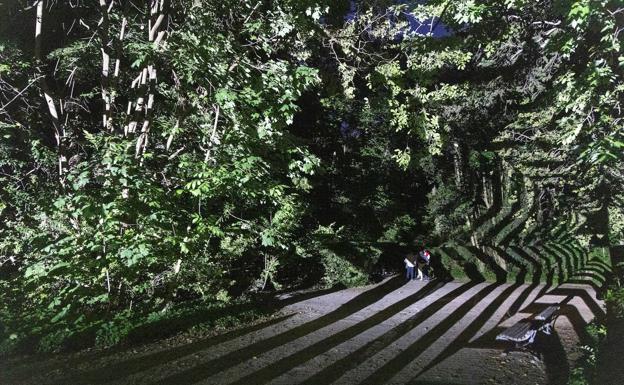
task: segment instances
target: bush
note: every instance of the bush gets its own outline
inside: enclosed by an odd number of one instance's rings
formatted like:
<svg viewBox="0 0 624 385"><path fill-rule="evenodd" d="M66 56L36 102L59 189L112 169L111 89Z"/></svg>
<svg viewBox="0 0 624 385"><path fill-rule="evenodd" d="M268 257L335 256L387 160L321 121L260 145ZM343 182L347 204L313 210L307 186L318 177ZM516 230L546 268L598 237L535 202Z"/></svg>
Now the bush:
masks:
<svg viewBox="0 0 624 385"><path fill-rule="evenodd" d="M584 345L581 346L581 350L583 354L577 365L570 373L570 377L568 380L568 385L585 385L595 383L595 378L597 366L597 358L602 344L607 334L606 326L596 321L592 322L585 327L587 339Z"/></svg>
<svg viewBox="0 0 624 385"><path fill-rule="evenodd" d="M349 287L364 285L368 282L368 274L360 269L343 257L330 250L326 249L320 251L321 259L325 272L322 280L325 286L330 287L340 284Z"/></svg>
<svg viewBox="0 0 624 385"><path fill-rule="evenodd" d="M411 216L406 214L395 218L393 221L386 225L386 229L379 241L382 242L390 242L400 244L410 243L414 238L414 234L417 228L417 223ZM418 243L422 243L422 241L415 241Z"/></svg>
<svg viewBox="0 0 624 385"><path fill-rule="evenodd" d="M322 281L325 286L330 287L337 285L342 285L348 287L360 286L369 283L369 277L381 254L381 250L364 242L359 242L348 241L346 236L343 237L343 228L335 229L331 226L320 226L314 234L314 243L322 265L324 269Z"/></svg>
<svg viewBox="0 0 624 385"><path fill-rule="evenodd" d="M613 288L608 290L605 297L605 301L607 305L608 310L610 319L614 320L618 320L624 323L624 286L619 288Z"/></svg>

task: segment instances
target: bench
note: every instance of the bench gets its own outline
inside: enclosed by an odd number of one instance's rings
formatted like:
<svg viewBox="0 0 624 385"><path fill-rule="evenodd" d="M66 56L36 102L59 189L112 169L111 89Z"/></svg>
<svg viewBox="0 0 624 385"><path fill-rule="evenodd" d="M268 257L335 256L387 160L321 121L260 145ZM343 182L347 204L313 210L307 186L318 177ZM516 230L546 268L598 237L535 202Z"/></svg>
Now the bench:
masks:
<svg viewBox="0 0 624 385"><path fill-rule="evenodd" d="M538 314L534 319L542 323L542 325L539 330L545 333L545 334L550 335L554 326L554 323L558 314L559 306L555 305L551 305Z"/></svg>
<svg viewBox="0 0 624 385"><path fill-rule="evenodd" d="M496 341L509 341L514 342L516 348L523 348L533 343L536 336L539 331L543 332L549 336L552 332L559 307L558 305L550 305L532 319L523 319L505 330L496 337Z"/></svg>

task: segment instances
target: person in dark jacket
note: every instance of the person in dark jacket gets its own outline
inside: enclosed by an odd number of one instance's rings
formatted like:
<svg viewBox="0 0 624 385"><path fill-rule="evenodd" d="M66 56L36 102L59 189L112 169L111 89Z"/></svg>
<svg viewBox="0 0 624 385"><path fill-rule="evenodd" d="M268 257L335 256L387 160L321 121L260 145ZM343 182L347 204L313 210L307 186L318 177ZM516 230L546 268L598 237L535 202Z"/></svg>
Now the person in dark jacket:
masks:
<svg viewBox="0 0 624 385"><path fill-rule="evenodd" d="M421 267L424 274L425 279L428 280L430 279L429 275L429 271L431 256L430 252L426 249L424 249L419 252L419 256L418 267L420 273Z"/></svg>

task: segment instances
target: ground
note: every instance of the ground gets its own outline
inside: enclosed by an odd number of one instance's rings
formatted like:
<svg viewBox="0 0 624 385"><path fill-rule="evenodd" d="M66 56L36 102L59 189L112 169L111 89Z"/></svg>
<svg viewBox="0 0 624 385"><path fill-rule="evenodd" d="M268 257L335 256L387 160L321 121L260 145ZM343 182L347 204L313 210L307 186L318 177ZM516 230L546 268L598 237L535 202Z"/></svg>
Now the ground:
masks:
<svg viewBox="0 0 624 385"><path fill-rule="evenodd" d="M208 336L183 335L138 347L97 352L85 352L42 359L10 360L0 365L0 384L231 384L246 385L266 383L277 384L493 384L565 384L570 370L579 356L579 343L583 337L585 324L604 313L604 305L590 284L565 284L552 288L542 284L506 284L466 282L415 281L404 283L401 277L390 277L375 285L325 293L302 300L295 296L280 298L286 305L273 317L225 333ZM540 334L532 351L504 351L510 346L495 342L496 334L519 320L536 314L550 303L561 303L561 310L555 324L556 333L550 336Z"/></svg>

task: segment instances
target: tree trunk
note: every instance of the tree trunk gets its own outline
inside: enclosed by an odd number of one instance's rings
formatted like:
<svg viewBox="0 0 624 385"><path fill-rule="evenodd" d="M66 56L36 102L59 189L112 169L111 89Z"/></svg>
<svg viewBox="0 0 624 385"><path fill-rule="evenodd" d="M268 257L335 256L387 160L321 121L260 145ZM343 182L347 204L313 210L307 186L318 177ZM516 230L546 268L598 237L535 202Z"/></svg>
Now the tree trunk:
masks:
<svg viewBox="0 0 624 385"><path fill-rule="evenodd" d="M36 13L35 24L35 57L38 67L38 71L42 73L40 80L40 84L48 112L51 118L54 131L54 135L57 146L58 168L60 182L64 186L64 180L66 157L65 158L63 147L65 139L65 133L60 114L56 106L56 102L47 82L46 76L42 68L44 64L42 60L42 31L45 0L38 0L35 4ZM60 107L62 111L62 102L59 101Z"/></svg>
<svg viewBox="0 0 624 385"><path fill-rule="evenodd" d="M143 112L143 120L141 128L141 132L137 140L135 152L137 157L145 152L148 142L148 136L151 128L154 100L157 83L157 69L152 58L149 63L143 70L141 77L141 85L145 92L137 101L137 112ZM167 0L151 0L149 12L150 16L148 27L148 41L151 42L155 50L160 46L165 35L166 31L162 28L168 4ZM132 129L135 130L138 123L136 121Z"/></svg>
<svg viewBox="0 0 624 385"><path fill-rule="evenodd" d="M455 175L455 180L456 186L460 191L462 186L463 181L462 162L461 152L459 144L455 139L453 142L453 156Z"/></svg>
<svg viewBox="0 0 624 385"><path fill-rule="evenodd" d="M115 1L111 1L110 6L106 5L106 0L99 0L101 16L98 31L100 37L102 58L101 79L101 92L103 104L102 123L104 130L112 130L111 107L111 103L112 103L109 77L110 61L112 51L111 46L111 40L109 34L109 14Z"/></svg>

